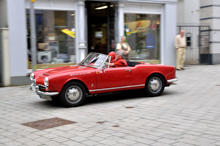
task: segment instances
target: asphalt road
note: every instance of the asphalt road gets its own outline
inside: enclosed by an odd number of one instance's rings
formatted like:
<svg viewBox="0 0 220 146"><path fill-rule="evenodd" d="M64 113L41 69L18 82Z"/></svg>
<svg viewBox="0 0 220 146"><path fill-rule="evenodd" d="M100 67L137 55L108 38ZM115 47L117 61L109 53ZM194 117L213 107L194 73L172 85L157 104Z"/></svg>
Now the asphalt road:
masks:
<svg viewBox="0 0 220 146"><path fill-rule="evenodd" d="M43 100L29 90L29 86L5 87L0 89L0 145L18 146L41 146L45 145L52 146L58 145L67 146L79 145L85 146L89 145L101 146L105 145L124 146L130 145L135 146L220 146L220 65L205 65L203 66L189 66L183 71L177 71L177 76L179 79L177 85L165 88L164 93L158 97L148 97L140 90L136 90L124 92L120 92L116 94L96 96L88 98L83 106L72 108L66 108L59 104L54 104L51 102ZM44 123L42 121L38 123L28 123L51 118L61 118L69 121L64 121L63 127L61 122L57 119ZM45 126L52 126L51 128L40 130L28 126L37 126L42 128ZM55 121L55 125L51 124Z"/></svg>

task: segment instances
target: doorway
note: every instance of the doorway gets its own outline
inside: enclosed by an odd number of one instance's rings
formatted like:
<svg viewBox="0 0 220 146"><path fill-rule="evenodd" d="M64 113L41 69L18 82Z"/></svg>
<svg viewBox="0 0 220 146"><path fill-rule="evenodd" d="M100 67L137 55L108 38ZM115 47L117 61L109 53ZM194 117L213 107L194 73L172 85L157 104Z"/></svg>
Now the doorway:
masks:
<svg viewBox="0 0 220 146"><path fill-rule="evenodd" d="M200 25L178 25L177 27L177 31L179 34L180 30L185 30L186 42L186 53L185 64L189 65L202 64L213 64L211 63L210 50L210 30L210 26Z"/></svg>
<svg viewBox="0 0 220 146"><path fill-rule="evenodd" d="M110 51L114 51L115 49L114 29L115 15L115 4L112 2L96 2L86 1L87 15L87 24L88 48L88 53L93 52L97 52L105 54L108 54Z"/></svg>

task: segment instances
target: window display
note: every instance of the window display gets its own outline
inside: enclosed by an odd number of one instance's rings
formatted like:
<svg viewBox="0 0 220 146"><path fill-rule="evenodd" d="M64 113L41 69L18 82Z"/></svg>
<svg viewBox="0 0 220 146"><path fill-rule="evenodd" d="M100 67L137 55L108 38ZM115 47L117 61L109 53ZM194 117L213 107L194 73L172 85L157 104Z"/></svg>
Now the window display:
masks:
<svg viewBox="0 0 220 146"><path fill-rule="evenodd" d="M130 45L131 49L130 54L129 52L130 60L134 60L147 61L155 63L160 63L160 59L159 61L160 55L160 15L146 14L124 14L124 35L126 36L127 40L126 40L129 45Z"/></svg>
<svg viewBox="0 0 220 146"><path fill-rule="evenodd" d="M43 68L48 68L58 66L65 66L67 62L68 63L71 64L75 64L76 60L75 53L75 16L74 11L63 11L43 10L35 10L36 33L37 63L37 67L38 69ZM26 11L27 15L27 36L28 48L29 56L31 55L30 36L30 27L29 14L29 10Z"/></svg>

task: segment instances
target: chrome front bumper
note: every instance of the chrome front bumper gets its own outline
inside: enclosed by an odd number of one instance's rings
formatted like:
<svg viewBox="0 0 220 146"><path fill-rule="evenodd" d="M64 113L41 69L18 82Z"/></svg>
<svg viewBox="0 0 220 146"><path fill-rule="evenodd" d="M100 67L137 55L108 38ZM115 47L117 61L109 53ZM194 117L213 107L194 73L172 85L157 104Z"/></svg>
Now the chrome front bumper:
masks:
<svg viewBox="0 0 220 146"><path fill-rule="evenodd" d="M173 83L178 81L178 78L174 78L166 81L168 82L166 83L171 83L171 85L176 85L176 83Z"/></svg>
<svg viewBox="0 0 220 146"><path fill-rule="evenodd" d="M32 83L30 87L30 90L37 94L37 95L44 96L54 96L59 94L59 92L43 92L39 90L39 86L37 84L35 87L35 83ZM42 86L44 85L39 85Z"/></svg>

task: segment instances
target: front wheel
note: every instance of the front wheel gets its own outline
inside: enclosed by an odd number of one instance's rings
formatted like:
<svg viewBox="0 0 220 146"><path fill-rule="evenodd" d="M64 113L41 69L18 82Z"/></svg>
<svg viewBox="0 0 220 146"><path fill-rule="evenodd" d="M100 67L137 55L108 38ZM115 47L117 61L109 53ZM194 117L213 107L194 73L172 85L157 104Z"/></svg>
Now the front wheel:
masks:
<svg viewBox="0 0 220 146"><path fill-rule="evenodd" d="M157 96L161 95L163 91L165 86L165 82L162 76L158 74L154 74L156 75L152 75L149 77L148 78L145 84L145 88L146 92L149 96Z"/></svg>
<svg viewBox="0 0 220 146"><path fill-rule="evenodd" d="M86 96L86 92L85 88L81 83L77 82L73 81L75 82L71 82L67 84L66 84L61 92L60 96L60 100L62 104L68 107L73 107L81 105L84 101Z"/></svg>
<svg viewBox="0 0 220 146"><path fill-rule="evenodd" d="M52 98L52 102L55 103L60 103L59 95L54 96L50 97Z"/></svg>

